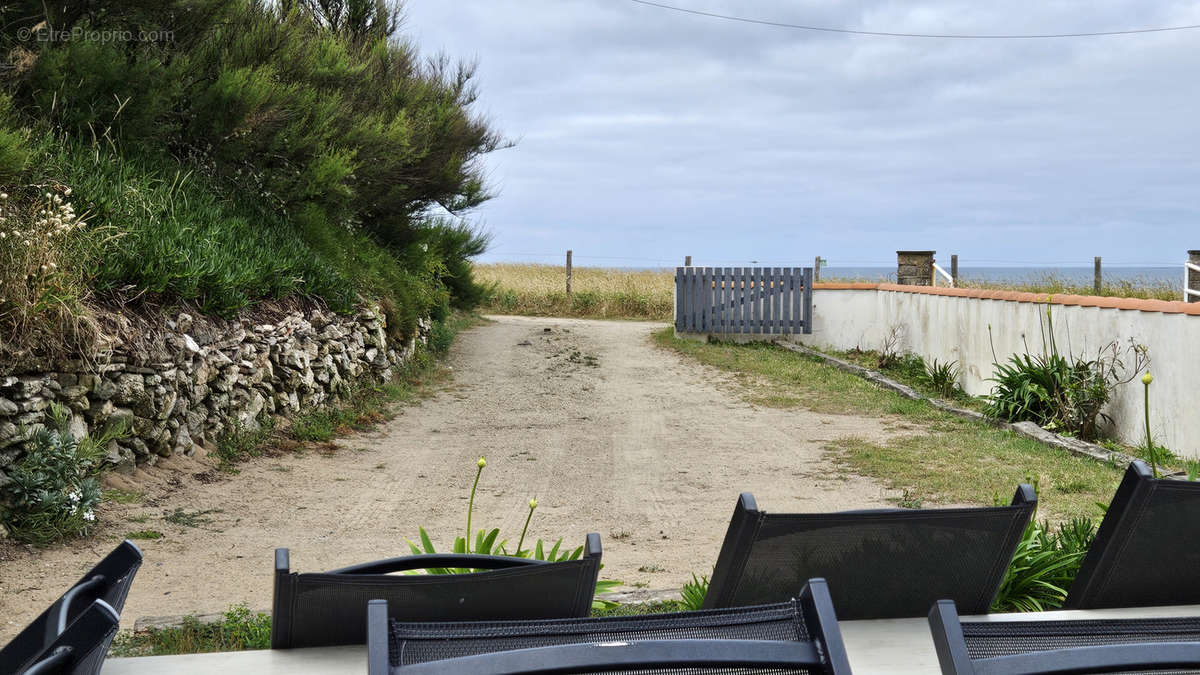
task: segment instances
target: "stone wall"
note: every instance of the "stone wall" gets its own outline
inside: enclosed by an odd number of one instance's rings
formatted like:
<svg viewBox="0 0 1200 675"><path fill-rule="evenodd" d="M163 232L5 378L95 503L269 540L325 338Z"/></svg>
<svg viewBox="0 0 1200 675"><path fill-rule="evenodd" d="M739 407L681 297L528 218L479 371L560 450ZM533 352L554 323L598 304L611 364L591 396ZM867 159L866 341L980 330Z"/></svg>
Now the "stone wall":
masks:
<svg viewBox="0 0 1200 675"><path fill-rule="evenodd" d="M69 363L52 372L0 376L0 487L8 481L4 470L18 460L23 452L24 433L46 422L52 401L70 409L72 430L77 435L102 429L112 421L123 420L132 433L108 445L108 461L119 468L152 463L175 453L191 454L199 446L211 445L235 424L255 429L262 415L285 416L329 402L348 392L353 381L385 381L413 355L418 340L425 341L430 323L420 321L418 335L401 345L387 337L385 317L375 308L368 308L351 317L315 309L283 313L270 323L251 321L214 322L182 314L164 321L165 326L138 346L112 349L87 361Z"/></svg>

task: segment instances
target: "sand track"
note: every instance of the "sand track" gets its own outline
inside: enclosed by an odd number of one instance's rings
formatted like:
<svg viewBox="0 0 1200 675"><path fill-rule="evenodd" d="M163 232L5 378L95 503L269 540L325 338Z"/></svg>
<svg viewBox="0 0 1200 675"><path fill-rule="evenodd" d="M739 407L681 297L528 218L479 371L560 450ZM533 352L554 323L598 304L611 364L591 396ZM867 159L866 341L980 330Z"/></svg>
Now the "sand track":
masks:
<svg viewBox="0 0 1200 675"><path fill-rule="evenodd" d="M652 588L678 588L691 574L711 571L738 492L751 490L766 511L823 511L886 505L887 491L865 477L837 475L821 461L823 442L848 435L879 441L890 436L882 419L757 407L743 401L729 376L653 346L648 336L662 324L494 316L493 322L462 333L452 352L453 383L374 431L339 440L337 452L259 458L244 465L239 475L209 483L194 477L212 475L207 460L175 458L131 478L151 497L147 505L106 505L104 529L94 539L37 552L9 545L0 554L0 639L7 640L129 531L153 528L166 534L161 540L139 542L147 556L122 616L127 628L139 617L217 612L241 601L256 609L270 607L273 547L289 546L294 570L316 571L409 552L405 541L423 524L441 547L463 531L467 499L477 457L488 457L476 506L475 526L496 527L516 542L530 496L540 499L529 535L580 545L589 530L603 535L605 576ZM201 513L194 527L164 521L176 509Z"/></svg>

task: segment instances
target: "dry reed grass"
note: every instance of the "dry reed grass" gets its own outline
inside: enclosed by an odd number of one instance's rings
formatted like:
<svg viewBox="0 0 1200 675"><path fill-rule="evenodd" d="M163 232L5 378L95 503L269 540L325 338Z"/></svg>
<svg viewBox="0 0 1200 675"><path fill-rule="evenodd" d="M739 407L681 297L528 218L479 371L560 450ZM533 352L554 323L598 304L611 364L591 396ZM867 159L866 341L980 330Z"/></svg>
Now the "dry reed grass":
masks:
<svg viewBox="0 0 1200 675"><path fill-rule="evenodd" d="M573 267L572 295L568 298L565 288L565 266L531 264L475 264L473 273L479 282L493 286L482 309L489 312L524 315L593 318L669 320L673 317L673 270L628 270L594 267Z"/></svg>

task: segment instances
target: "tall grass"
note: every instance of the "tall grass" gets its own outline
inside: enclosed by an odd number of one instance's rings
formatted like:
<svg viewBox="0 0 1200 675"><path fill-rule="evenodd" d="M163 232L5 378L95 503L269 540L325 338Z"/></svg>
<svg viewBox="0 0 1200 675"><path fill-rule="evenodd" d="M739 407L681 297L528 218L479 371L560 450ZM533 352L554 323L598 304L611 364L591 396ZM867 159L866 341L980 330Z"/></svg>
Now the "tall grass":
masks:
<svg viewBox="0 0 1200 675"><path fill-rule="evenodd" d="M478 264L473 268L478 282L492 287L483 308L490 312L521 315L670 320L673 315L674 272L653 270L627 270L593 267L573 267L572 294L568 296L565 289L565 267L535 264Z"/></svg>
<svg viewBox="0 0 1200 675"><path fill-rule="evenodd" d="M1079 295L1167 300L1182 300L1182 283L1173 283L1160 279L1124 279L1103 283L1098 294L1092 284L1082 284L1052 273L1020 279L995 281L964 278L960 280L959 287L1028 292L1049 295Z"/></svg>

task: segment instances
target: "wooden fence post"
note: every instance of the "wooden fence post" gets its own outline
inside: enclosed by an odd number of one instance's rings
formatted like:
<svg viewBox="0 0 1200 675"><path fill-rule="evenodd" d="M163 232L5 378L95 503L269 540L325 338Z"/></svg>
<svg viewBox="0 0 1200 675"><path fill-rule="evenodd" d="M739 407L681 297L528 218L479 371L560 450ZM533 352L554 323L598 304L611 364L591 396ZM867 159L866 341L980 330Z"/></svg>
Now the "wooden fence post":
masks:
<svg viewBox="0 0 1200 675"><path fill-rule="evenodd" d="M566 293L569 297L572 292L572 251L567 249L566 256Z"/></svg>
<svg viewBox="0 0 1200 675"><path fill-rule="evenodd" d="M951 267L952 287L958 287L959 285L958 254L951 254Z"/></svg>
<svg viewBox="0 0 1200 675"><path fill-rule="evenodd" d="M1188 273L1187 278L1187 288L1200 294L1200 271L1187 268ZM1200 266L1200 250L1188 250L1189 262L1193 265ZM1200 295L1184 292L1186 302L1200 302Z"/></svg>
<svg viewBox="0 0 1200 675"><path fill-rule="evenodd" d="M684 267L688 267L692 266L692 256L688 255L686 257L685 255Z"/></svg>
<svg viewBox="0 0 1200 675"><path fill-rule="evenodd" d="M1094 259L1094 292L1096 295L1100 295L1102 290L1102 260L1100 256L1096 256Z"/></svg>
<svg viewBox="0 0 1200 675"><path fill-rule="evenodd" d="M821 258L818 254L815 258L813 269L813 283L819 283L821 262Z"/></svg>

